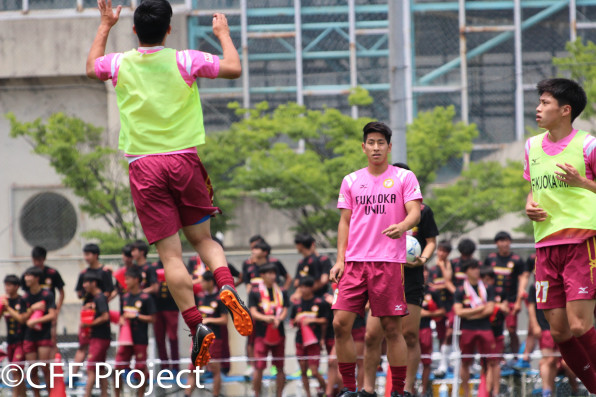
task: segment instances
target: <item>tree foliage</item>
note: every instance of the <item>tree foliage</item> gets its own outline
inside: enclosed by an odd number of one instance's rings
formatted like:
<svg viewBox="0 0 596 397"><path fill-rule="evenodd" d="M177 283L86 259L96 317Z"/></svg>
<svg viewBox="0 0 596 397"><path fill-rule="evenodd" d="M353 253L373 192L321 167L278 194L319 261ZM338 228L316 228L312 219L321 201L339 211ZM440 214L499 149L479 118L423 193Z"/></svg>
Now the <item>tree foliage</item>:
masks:
<svg viewBox="0 0 596 397"><path fill-rule="evenodd" d="M50 164L61 178L63 184L71 189L81 200L80 209L91 217L104 219L113 233L94 231L89 232L89 236L101 240L103 252L119 252L124 242L134 240L142 235L137 222L127 179L126 164L116 150L102 145L102 129L61 113L53 114L45 123L40 119L30 122L19 122L14 114L10 113L6 115L10 122L11 129L10 134L12 138L23 137L33 148L33 152L49 159Z"/></svg>
<svg viewBox="0 0 596 397"><path fill-rule="evenodd" d="M420 112L414 120L412 124L408 125L406 135L408 163L409 167L414 170L423 190L436 179L436 172L447 163L450 159L462 157L463 153L471 152L473 145L473 140L479 135L475 124L466 125L462 122L454 122L455 112L454 106L447 107L435 107L432 111Z"/></svg>
<svg viewBox="0 0 596 397"><path fill-rule="evenodd" d="M568 72L571 78L579 82L583 87L586 92L588 105L580 117L588 119L596 114L596 110L593 105L596 101L596 44L589 40L585 45L580 37L576 41L566 43L566 49L569 54L564 57L558 57L553 59L553 64L557 67L559 71Z"/></svg>
<svg viewBox="0 0 596 397"><path fill-rule="evenodd" d="M427 201L433 210L436 222L441 232L456 235L465 234L474 228L492 220L497 219L507 213L518 212L525 208L525 202L529 187L529 183L522 177L523 167L521 161L509 161L506 167L496 162L482 162L470 164L470 168L462 173L461 177L454 184L440 188L434 188L431 196Z"/></svg>

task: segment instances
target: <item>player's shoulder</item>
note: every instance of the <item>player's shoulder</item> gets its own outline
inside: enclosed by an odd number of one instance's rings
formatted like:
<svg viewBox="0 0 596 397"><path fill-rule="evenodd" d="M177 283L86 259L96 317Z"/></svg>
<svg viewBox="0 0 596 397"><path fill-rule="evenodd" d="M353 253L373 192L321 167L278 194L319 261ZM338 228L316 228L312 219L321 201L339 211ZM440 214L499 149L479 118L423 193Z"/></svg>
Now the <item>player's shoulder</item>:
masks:
<svg viewBox="0 0 596 397"><path fill-rule="evenodd" d="M58 273L57 270L51 267L47 266L45 266L45 270L47 275L53 275Z"/></svg>
<svg viewBox="0 0 596 397"><path fill-rule="evenodd" d="M368 173L367 172L367 168L362 168L360 169L352 172L344 176L343 180L347 183L350 188L356 180L361 179L367 177Z"/></svg>
<svg viewBox="0 0 596 397"><path fill-rule="evenodd" d="M147 300L151 299L151 296L148 294L143 292L140 294L140 298L143 300Z"/></svg>
<svg viewBox="0 0 596 397"><path fill-rule="evenodd" d="M496 252L492 252L488 254L487 258L490 259L495 259L497 258L497 254Z"/></svg>
<svg viewBox="0 0 596 397"><path fill-rule="evenodd" d="M511 257L512 260L515 261L521 261L521 257L517 254L513 253Z"/></svg>

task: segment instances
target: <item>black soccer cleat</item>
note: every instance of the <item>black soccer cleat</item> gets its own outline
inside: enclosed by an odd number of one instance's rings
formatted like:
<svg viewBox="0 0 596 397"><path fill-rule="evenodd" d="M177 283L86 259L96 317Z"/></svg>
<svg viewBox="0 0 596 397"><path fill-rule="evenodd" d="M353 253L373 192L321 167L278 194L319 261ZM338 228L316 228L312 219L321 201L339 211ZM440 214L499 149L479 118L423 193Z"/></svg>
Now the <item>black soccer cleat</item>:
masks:
<svg viewBox="0 0 596 397"><path fill-rule="evenodd" d="M248 309L238 295L234 288L228 285L224 285L220 293L220 298L232 316L234 325L238 332L243 336L247 336L253 334L253 323L252 318Z"/></svg>
<svg viewBox="0 0 596 397"><path fill-rule="evenodd" d="M209 361L211 357L209 353L209 348L215 339L213 331L203 324L199 324L196 332L193 337L193 341L191 353L191 362L197 367L202 367L206 366Z"/></svg>
<svg viewBox="0 0 596 397"><path fill-rule="evenodd" d="M358 397L358 392L354 391L350 391L348 388L344 387L337 396L338 397Z"/></svg>

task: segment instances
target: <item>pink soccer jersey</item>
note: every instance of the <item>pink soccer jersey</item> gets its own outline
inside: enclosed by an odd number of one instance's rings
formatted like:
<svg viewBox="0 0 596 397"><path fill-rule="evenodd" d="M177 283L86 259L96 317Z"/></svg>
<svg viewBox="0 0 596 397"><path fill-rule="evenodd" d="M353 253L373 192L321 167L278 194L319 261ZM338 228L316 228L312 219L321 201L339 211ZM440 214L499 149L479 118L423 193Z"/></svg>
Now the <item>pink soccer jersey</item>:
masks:
<svg viewBox="0 0 596 397"><path fill-rule="evenodd" d="M414 200L422 200L420 186L413 172L390 165L382 175L376 177L370 174L367 168L360 169L344 177L340 191L337 208L342 209L348 209L352 211L349 230L348 243L345 256L345 262L383 262L406 263L406 239L405 234L399 239L394 240L381 233L390 225L396 224L404 220L407 214L405 207L406 202Z"/></svg>
<svg viewBox="0 0 596 397"><path fill-rule="evenodd" d="M592 232L585 233L586 231L570 229L568 233L566 233L564 238L560 236L551 237L547 237L536 244L536 248L547 246L583 242L586 238L591 236ZM596 180L596 138L588 134L584 140L583 149L584 160L586 167L586 178L592 180ZM567 137L557 142L553 142L549 140L548 135L545 135L542 141L542 148L547 155L553 156L562 152L579 131L575 129ZM529 166L529 156L531 141L531 137L526 141L525 148L524 173L524 179L531 181Z"/></svg>
<svg viewBox="0 0 596 397"><path fill-rule="evenodd" d="M200 77L213 79L217 77L219 72L219 64L220 60L218 56L209 53L193 50L186 50L182 51L177 51L177 62L181 75L190 87L196 79ZM117 79L122 53L111 53L99 58L95 60L95 72L97 77L101 80L105 81L111 78L114 88L117 84ZM136 50L142 53L152 53L165 48L159 45L158 47L140 47Z"/></svg>

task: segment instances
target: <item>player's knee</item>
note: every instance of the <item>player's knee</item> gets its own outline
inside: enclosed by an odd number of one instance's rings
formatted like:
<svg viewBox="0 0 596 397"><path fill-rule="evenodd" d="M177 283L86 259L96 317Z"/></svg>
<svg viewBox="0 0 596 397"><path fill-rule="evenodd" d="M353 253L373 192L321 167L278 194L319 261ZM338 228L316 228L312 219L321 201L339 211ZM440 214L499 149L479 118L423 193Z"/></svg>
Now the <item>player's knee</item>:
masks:
<svg viewBox="0 0 596 397"><path fill-rule="evenodd" d="M347 337L351 332L351 327L349 323L346 319L339 318L339 316L335 316L333 320L333 327L335 334L336 338L340 338L339 339Z"/></svg>
<svg viewBox="0 0 596 397"><path fill-rule="evenodd" d="M420 343L419 338L416 332L411 331L407 331L403 334L407 347L410 348L416 347L416 345Z"/></svg>
<svg viewBox="0 0 596 397"><path fill-rule="evenodd" d="M586 323L580 320L579 320L572 322L570 320L570 330L574 337L579 337L583 335L587 332L589 331L592 326L590 323Z"/></svg>
<svg viewBox="0 0 596 397"><path fill-rule="evenodd" d="M368 349L368 347L372 347L379 346L382 340L383 336L383 334L381 330L375 329L377 330L367 330L365 334L365 345Z"/></svg>

